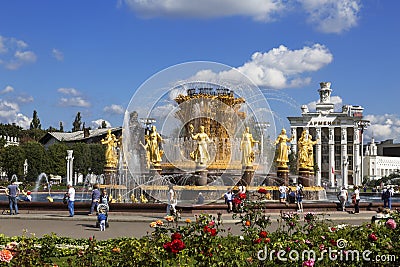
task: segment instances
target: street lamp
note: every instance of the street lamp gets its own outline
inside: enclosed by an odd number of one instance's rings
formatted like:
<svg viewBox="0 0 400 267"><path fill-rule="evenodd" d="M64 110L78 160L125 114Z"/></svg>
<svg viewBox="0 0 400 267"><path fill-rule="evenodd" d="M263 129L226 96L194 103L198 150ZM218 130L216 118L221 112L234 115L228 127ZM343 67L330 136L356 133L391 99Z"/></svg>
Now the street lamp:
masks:
<svg viewBox="0 0 400 267"><path fill-rule="evenodd" d="M360 120L355 122L361 134L361 159L360 168L360 172L361 180L360 178L361 184L363 181L363 170L364 152L363 135L365 128L366 130L369 125L370 127L370 121L366 120Z"/></svg>

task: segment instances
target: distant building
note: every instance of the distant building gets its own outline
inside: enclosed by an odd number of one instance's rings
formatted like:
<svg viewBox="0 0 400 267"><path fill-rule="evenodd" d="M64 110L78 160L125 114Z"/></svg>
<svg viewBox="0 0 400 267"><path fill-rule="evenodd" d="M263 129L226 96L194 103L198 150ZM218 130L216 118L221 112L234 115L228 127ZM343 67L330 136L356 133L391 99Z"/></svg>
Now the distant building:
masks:
<svg viewBox="0 0 400 267"><path fill-rule="evenodd" d="M49 132L43 137L39 141L46 149L53 144L63 142L67 144L72 144L80 142L83 143L101 143L101 139L106 138L107 132L110 128L102 128L100 129L96 129L92 130L86 129L80 131L72 132ZM111 128L111 132L118 138L122 135L122 127L118 127L114 128Z"/></svg>
<svg viewBox="0 0 400 267"><path fill-rule="evenodd" d="M334 104L330 100L331 93L330 82L322 82L318 90L320 97L319 101L316 105L316 111L309 111L306 105L302 105L302 113L300 117L288 117L291 127L291 135L296 137L291 144L292 152L297 153L297 141L300 137L303 130L307 130L318 143L314 146L315 163L318 167L316 174L316 185L322 185L322 182L326 183L331 186L352 185L360 185L362 182L362 160L361 162L362 154L363 131L369 122L363 119L363 112L364 108L360 106L346 105L342 107L342 111L334 111Z"/></svg>
<svg viewBox="0 0 400 267"><path fill-rule="evenodd" d="M368 177L372 180L377 180L396 172L400 171L400 144L394 144L392 139L384 141L380 143L376 144L373 137L369 145L367 145L365 150L364 165L364 175Z"/></svg>
<svg viewBox="0 0 400 267"><path fill-rule="evenodd" d="M5 146L6 147L12 145L16 145L18 146L20 141L18 137L4 136L0 136L0 139L4 139L6 141Z"/></svg>

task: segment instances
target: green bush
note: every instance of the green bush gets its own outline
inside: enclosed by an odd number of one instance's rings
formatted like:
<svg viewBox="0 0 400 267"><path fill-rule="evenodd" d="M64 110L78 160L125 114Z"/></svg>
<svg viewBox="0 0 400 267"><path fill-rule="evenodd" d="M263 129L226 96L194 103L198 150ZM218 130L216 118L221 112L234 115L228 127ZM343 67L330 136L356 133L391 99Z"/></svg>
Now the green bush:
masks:
<svg viewBox="0 0 400 267"><path fill-rule="evenodd" d="M182 221L177 217L168 216L149 225L154 230L148 235L141 238L120 238L101 241L93 238L85 239L75 239L60 237L54 234L38 238L34 236L8 237L0 234L0 266L230 266L382 266L399 266L400 262L399 222L400 216L398 212L391 212L391 219L380 224L365 224L357 226L347 225L336 225L323 214L307 213L282 213L278 221L278 230L269 232L271 222L264 209L265 190L260 190L249 195L240 195L235 201L238 212L233 215L242 231L241 235L233 235L217 217L205 214L197 216L195 221ZM377 262L378 256L381 261Z"/></svg>

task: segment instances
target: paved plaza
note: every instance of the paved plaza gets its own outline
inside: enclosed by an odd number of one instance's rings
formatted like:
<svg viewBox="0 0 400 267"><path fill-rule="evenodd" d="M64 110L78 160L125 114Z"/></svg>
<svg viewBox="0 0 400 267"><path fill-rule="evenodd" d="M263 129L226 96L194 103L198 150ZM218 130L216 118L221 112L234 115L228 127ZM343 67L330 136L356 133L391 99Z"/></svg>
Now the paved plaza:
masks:
<svg viewBox="0 0 400 267"><path fill-rule="evenodd" d="M96 216L88 216L86 212L78 213L72 218L68 217L68 211L37 211L21 210L19 215L0 215L0 233L10 236L33 235L40 237L46 234L56 233L59 236L78 238L88 238L92 236L100 240L122 237L135 237L139 238L151 233L153 229L149 227L149 223L160 219L165 221L164 218L165 214L157 213L116 212L109 212L109 219L110 227L103 232L96 228ZM377 213L373 211L361 211L360 214L350 214L346 212L334 212L330 211L325 213L325 218L331 220L336 224L346 223L356 225L371 221L371 217ZM222 215L222 223L224 228L237 235L241 234L240 227L235 224L239 220L232 220L232 214L226 213ZM277 220L280 216L279 212L269 213L272 223L270 227L270 231L276 230L277 226ZM182 224L186 219L195 220L195 214L188 213L181 216ZM217 218L217 213L209 213ZM323 214L323 212L317 212L317 214Z"/></svg>

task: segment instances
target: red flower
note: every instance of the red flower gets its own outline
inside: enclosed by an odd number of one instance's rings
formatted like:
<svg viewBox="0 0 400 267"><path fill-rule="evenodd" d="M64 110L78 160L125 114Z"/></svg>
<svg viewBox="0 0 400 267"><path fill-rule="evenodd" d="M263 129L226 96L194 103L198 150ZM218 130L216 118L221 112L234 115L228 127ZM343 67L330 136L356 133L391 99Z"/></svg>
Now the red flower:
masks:
<svg viewBox="0 0 400 267"><path fill-rule="evenodd" d="M217 232L218 231L214 228L213 227L210 231L211 236L216 236Z"/></svg>
<svg viewBox="0 0 400 267"><path fill-rule="evenodd" d="M240 205L241 204L241 200L239 198L235 198L234 197L233 202L235 205Z"/></svg>
<svg viewBox="0 0 400 267"><path fill-rule="evenodd" d="M177 233L173 233L171 236L171 240L180 239L182 238L182 235L181 234L176 232Z"/></svg>
<svg viewBox="0 0 400 267"><path fill-rule="evenodd" d="M163 245L164 249L165 249L169 252L176 254L177 253L185 248L185 245L183 241L179 239L175 239L174 241L168 242Z"/></svg>
<svg viewBox="0 0 400 267"><path fill-rule="evenodd" d="M246 193L241 193L237 196L242 200L246 199Z"/></svg>
<svg viewBox="0 0 400 267"><path fill-rule="evenodd" d="M271 241L271 239L269 238L265 238L264 241L264 243L270 243Z"/></svg>
<svg viewBox="0 0 400 267"><path fill-rule="evenodd" d="M258 193L265 194L267 193L267 190L264 188L259 188L258 191Z"/></svg>
<svg viewBox="0 0 400 267"><path fill-rule="evenodd" d="M255 239L253 242L254 244L258 244L261 243L262 239L263 238L257 238L259 239Z"/></svg>
<svg viewBox="0 0 400 267"><path fill-rule="evenodd" d="M337 244L336 240L330 240L330 242L332 246L336 246Z"/></svg>
<svg viewBox="0 0 400 267"><path fill-rule="evenodd" d="M368 239L371 241L375 241L379 238L374 234L376 233L372 233L368 235Z"/></svg>
<svg viewBox="0 0 400 267"><path fill-rule="evenodd" d="M262 231L259 233L259 237L262 238L266 238L268 234L266 231Z"/></svg>

